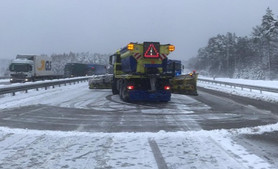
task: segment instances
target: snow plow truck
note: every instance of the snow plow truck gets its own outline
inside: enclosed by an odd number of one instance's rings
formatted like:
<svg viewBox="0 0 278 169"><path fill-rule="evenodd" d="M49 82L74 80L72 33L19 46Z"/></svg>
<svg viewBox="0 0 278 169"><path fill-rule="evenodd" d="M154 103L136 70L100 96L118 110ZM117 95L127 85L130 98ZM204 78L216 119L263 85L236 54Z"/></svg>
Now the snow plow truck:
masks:
<svg viewBox="0 0 278 169"><path fill-rule="evenodd" d="M171 89L172 93L180 94L193 95L197 96L198 95L197 90L197 83L198 73L197 73L194 71L190 73L186 74L182 74L182 69L184 69L184 66L182 65L180 60L168 60L167 63L167 67L166 71L173 74L173 78L171 79L170 80Z"/></svg>
<svg viewBox="0 0 278 169"><path fill-rule="evenodd" d="M142 43L130 43L126 46L110 56L109 62L113 67L112 92L114 95L119 94L120 98L124 101L130 102L137 101L145 101L166 102L170 101L171 97L171 93L170 80L172 78L172 74L167 73L164 69L167 67L167 57L171 52L175 50L175 46L168 44L163 44L163 45L158 42L146 42Z"/></svg>
<svg viewBox="0 0 278 169"><path fill-rule="evenodd" d="M183 94L189 95L193 95L197 96L198 95L197 90L197 84L198 72L197 74L194 70L192 73L190 73L182 75L176 76L170 80L171 88L172 93Z"/></svg>

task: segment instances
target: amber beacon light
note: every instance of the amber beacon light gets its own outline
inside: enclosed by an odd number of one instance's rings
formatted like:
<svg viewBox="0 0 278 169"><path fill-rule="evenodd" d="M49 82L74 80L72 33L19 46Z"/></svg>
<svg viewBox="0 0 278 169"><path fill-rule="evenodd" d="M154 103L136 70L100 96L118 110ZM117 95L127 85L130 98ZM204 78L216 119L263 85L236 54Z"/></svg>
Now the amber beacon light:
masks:
<svg viewBox="0 0 278 169"><path fill-rule="evenodd" d="M130 45L129 43L127 47L128 49L129 50L134 50L134 44L130 43Z"/></svg>
<svg viewBox="0 0 278 169"><path fill-rule="evenodd" d="M173 45L169 45L168 47L169 51L173 52L175 50L175 46Z"/></svg>

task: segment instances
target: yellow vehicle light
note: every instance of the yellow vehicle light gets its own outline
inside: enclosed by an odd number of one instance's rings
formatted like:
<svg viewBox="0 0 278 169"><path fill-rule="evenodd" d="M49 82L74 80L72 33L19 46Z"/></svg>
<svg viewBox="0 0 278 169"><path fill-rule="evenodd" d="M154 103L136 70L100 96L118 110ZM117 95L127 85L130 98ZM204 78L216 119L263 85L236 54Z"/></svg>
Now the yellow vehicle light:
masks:
<svg viewBox="0 0 278 169"><path fill-rule="evenodd" d="M175 50L175 46L173 45L169 45L168 48L170 52L171 50L171 52Z"/></svg>
<svg viewBox="0 0 278 169"><path fill-rule="evenodd" d="M128 49L129 50L134 50L134 44L130 43L130 45L129 43L127 47Z"/></svg>

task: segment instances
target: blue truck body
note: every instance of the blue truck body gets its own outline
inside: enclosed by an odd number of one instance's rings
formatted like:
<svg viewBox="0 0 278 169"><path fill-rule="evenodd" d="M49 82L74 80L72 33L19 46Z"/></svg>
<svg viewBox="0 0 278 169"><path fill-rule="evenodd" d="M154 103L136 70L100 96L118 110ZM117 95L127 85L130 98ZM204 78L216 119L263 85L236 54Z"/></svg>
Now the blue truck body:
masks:
<svg viewBox="0 0 278 169"><path fill-rule="evenodd" d="M166 73L170 73L174 75L172 76L180 76L182 72L181 73L182 68L181 65L181 61L179 60L167 60L167 64L164 64L164 70Z"/></svg>
<svg viewBox="0 0 278 169"><path fill-rule="evenodd" d="M127 57L121 60L122 66L122 71L126 73L132 73L136 72L136 66L137 62L135 58L131 56Z"/></svg>
<svg viewBox="0 0 278 169"><path fill-rule="evenodd" d="M159 102L166 102L170 101L171 97L171 92L169 91L162 90L158 90L154 92L151 93L145 90L131 90L133 91L129 91L129 97L130 101L142 101Z"/></svg>

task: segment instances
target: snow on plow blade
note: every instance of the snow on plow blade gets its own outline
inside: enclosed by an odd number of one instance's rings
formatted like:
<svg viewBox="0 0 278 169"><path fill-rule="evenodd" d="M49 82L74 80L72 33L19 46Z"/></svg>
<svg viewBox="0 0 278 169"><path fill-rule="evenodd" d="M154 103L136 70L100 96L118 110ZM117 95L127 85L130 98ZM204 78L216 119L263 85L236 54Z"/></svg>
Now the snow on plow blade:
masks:
<svg viewBox="0 0 278 169"><path fill-rule="evenodd" d="M198 95L197 90L197 80L198 74L194 74L190 73L191 74L182 75L175 77L172 79L170 81L172 92L173 93L181 94L194 95Z"/></svg>
<svg viewBox="0 0 278 169"><path fill-rule="evenodd" d="M90 78L89 79L89 89L111 89L112 82L113 76L114 75L108 74L104 75L96 75Z"/></svg>

